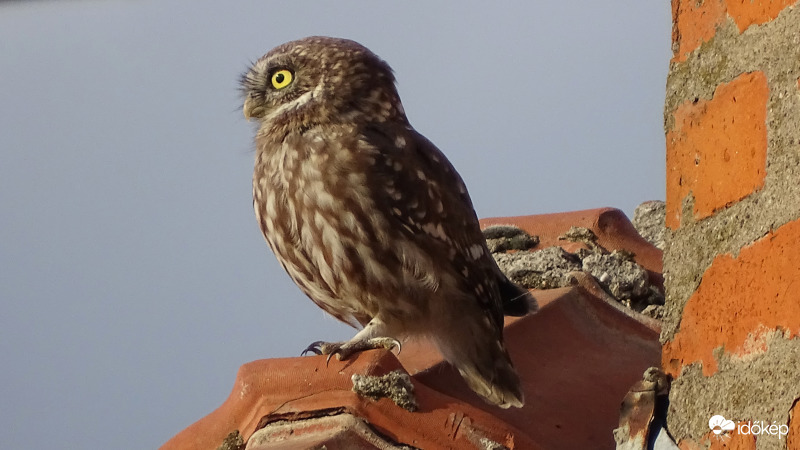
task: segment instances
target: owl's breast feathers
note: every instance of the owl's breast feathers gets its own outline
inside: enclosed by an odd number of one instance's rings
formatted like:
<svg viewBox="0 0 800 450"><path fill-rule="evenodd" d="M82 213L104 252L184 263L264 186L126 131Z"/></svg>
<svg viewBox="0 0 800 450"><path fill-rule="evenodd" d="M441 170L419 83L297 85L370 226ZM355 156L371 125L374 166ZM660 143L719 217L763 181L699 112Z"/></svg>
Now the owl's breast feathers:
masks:
<svg viewBox="0 0 800 450"><path fill-rule="evenodd" d="M280 142L270 141L267 136L259 138L254 197L265 198L267 207L257 212L265 237L291 276L313 301L340 319L351 323L376 314L378 308L396 307L399 314L410 315L410 309L423 314L427 309L425 302L435 298L437 291L462 292L455 297L473 298L491 318L496 327L502 327L501 292L508 282L499 272L487 249L465 185L451 164L433 144L408 126L383 122L366 125L316 127L301 133L292 133Z"/></svg>

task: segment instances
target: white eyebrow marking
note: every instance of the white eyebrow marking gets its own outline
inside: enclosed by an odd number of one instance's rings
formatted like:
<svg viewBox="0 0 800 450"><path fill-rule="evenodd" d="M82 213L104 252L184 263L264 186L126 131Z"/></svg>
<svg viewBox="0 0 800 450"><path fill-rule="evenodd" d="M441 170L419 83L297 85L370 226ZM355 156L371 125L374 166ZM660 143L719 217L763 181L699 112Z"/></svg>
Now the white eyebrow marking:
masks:
<svg viewBox="0 0 800 450"><path fill-rule="evenodd" d="M290 110L294 110L300 108L322 92L322 83L320 83L311 91L305 93L288 103L282 105L267 115L262 119L265 121L270 121Z"/></svg>

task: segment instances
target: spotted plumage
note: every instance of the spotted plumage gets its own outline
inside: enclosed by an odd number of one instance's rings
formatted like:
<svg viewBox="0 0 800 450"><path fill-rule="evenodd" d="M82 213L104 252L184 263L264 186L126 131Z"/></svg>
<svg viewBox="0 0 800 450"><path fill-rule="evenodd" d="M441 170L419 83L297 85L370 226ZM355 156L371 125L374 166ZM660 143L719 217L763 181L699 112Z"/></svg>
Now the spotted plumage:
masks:
<svg viewBox="0 0 800 450"><path fill-rule="evenodd" d="M313 350L343 358L364 348L393 345L398 340L416 336L433 339L447 360L459 370L470 387L484 399L501 407L522 406L523 396L519 380L502 341L503 314L521 315L537 309L533 297L503 276L487 249L466 186L445 156L430 142L410 126L396 90L394 75L387 64L367 49L351 40L312 37L280 45L262 57L242 77L245 117L258 119L253 193L255 214L266 240L291 278L317 305L340 320L362 329L346 343L315 343Z"/></svg>

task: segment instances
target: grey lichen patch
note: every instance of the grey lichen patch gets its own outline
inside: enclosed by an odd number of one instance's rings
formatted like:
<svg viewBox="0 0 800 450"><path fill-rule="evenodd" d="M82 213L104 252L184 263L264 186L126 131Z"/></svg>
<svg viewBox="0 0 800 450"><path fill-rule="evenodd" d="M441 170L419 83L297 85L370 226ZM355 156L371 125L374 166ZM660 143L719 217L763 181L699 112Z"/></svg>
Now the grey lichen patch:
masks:
<svg viewBox="0 0 800 450"><path fill-rule="evenodd" d="M539 237L529 234L520 228L512 225L494 225L486 228L483 232L488 247L491 253L502 252L510 250L527 250L536 247L539 243Z"/></svg>
<svg viewBox="0 0 800 450"><path fill-rule="evenodd" d="M592 230L584 227L577 227L573 226L565 233L557 238L560 240L566 240L571 242L582 243L594 251L606 251L597 242L598 239Z"/></svg>
<svg viewBox="0 0 800 450"><path fill-rule="evenodd" d="M663 296L658 289L651 285L647 271L634 261L631 253L614 251L610 253L593 253L582 259L582 269L593 276L604 289L626 306L642 313L648 306L663 304Z"/></svg>
<svg viewBox="0 0 800 450"><path fill-rule="evenodd" d="M485 437L483 437L478 440L479 447L483 450L509 450L507 447L497 442Z"/></svg>
<svg viewBox="0 0 800 450"><path fill-rule="evenodd" d="M511 253L493 252L492 254L501 270L514 282L527 289L552 289L572 285L569 274L576 271L585 271L594 277L603 289L626 306L640 312L646 311L654 317L659 317L664 313L660 308L665 301L661 290L651 284L648 272L635 261L632 254L624 250L609 252L597 243L597 237L592 230L582 227L572 227L560 239L584 243L590 248L581 248L575 253L568 252L562 248L556 246L534 251L518 251ZM647 309L650 305L660 307Z"/></svg>
<svg viewBox="0 0 800 450"><path fill-rule="evenodd" d="M228 434L223 441L217 448L216 450L244 450L245 444L243 440L239 430L235 430Z"/></svg>
<svg viewBox="0 0 800 450"><path fill-rule="evenodd" d="M684 102L711 98L717 86L748 72L763 71L767 77L769 96L767 103L767 132L768 148L764 186L744 199L716 212L714 216L698 221L692 219L691 194L687 196L680 229L667 232L667 244L664 255L666 301L661 341L671 340L680 326L681 315L687 301L700 284L703 274L717 255L724 254L737 255L739 250L784 224L800 217L800 135L800 96L797 89L800 69L800 8L784 8L777 18L763 25L751 27L741 34L730 19L719 29L714 38L697 49L684 63L672 63L667 83L667 99L665 105L665 124L667 132L673 128L672 113L677 106Z"/></svg>
<svg viewBox="0 0 800 450"><path fill-rule="evenodd" d="M641 236L656 247L663 251L665 248L665 239L666 227L665 223L666 213L666 203L663 201L649 201L641 204L634 210L633 226Z"/></svg>
<svg viewBox="0 0 800 450"><path fill-rule="evenodd" d="M640 313L658 320L662 320L664 316L665 309L664 305L654 304L650 304L645 307ZM662 299L664 298L662 294Z"/></svg>
<svg viewBox="0 0 800 450"><path fill-rule="evenodd" d="M528 289L550 289L571 285L566 274L581 269L581 264L578 257L558 247L549 247L538 251L523 251L509 254L503 253L492 253L502 271L514 282Z"/></svg>
<svg viewBox="0 0 800 450"><path fill-rule="evenodd" d="M783 333L776 331L767 336L767 351L742 360L718 351L719 371L710 377L703 376L701 366L696 364L686 367L678 378L672 382L668 416L668 429L676 440L688 438L699 442L704 435L709 432L708 421L711 416L719 414L735 422L751 420L769 424L788 424L791 407L800 396L800 347L800 339L784 339ZM782 441L775 436L763 435L756 440L756 449L785 449L785 436Z"/></svg>
<svg viewBox="0 0 800 450"><path fill-rule="evenodd" d="M375 399L384 398L389 398L396 404L402 408L412 412L417 410L418 406L414 394L414 387L409 375L401 370L396 370L380 376L353 374L351 378L353 385L352 390L360 395Z"/></svg>

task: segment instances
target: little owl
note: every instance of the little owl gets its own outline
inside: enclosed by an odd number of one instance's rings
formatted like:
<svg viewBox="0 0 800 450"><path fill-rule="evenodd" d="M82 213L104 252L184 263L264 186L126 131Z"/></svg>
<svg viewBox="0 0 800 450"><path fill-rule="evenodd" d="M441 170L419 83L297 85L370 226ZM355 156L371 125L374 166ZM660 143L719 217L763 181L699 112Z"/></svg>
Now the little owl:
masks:
<svg viewBox="0 0 800 450"><path fill-rule="evenodd" d="M315 342L308 350L344 359L364 349L399 346L398 340L417 336L430 338L476 393L489 402L503 408L523 406L523 392L502 339L503 315L522 315L536 310L536 302L527 291L513 284L501 272L489 253L464 182L445 156L409 124L397 92L392 71L384 61L355 41L323 37L310 37L278 46L258 60L241 78L244 117L258 119L253 193L255 213L265 239L292 280L322 309L354 327L364 327L349 341L341 343Z"/></svg>

